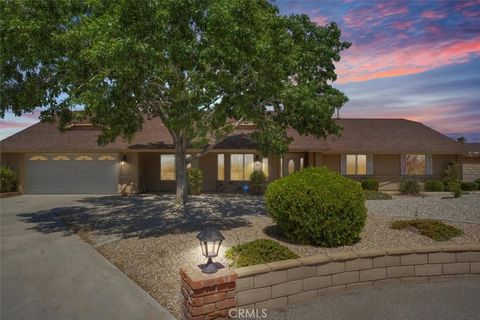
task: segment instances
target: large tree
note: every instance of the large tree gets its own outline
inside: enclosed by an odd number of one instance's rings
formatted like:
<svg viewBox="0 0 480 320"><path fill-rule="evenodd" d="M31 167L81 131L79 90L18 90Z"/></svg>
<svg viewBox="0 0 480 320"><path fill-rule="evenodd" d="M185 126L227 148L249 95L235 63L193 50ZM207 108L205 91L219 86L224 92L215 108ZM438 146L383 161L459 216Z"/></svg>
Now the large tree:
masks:
<svg viewBox="0 0 480 320"><path fill-rule="evenodd" d="M320 138L339 133L339 128L332 119L333 113L347 101L347 97L331 85L336 79L334 63L340 61L340 52L351 45L340 39L341 31L335 23L319 27L305 15L282 16L275 5L267 1L229 0L152 0L72 1L62 0L40 1L35 0L15 1L1 0L1 116L9 109L17 115L42 107L41 120L57 122L61 130L72 118L72 109L83 108L85 115L103 129L97 143L106 145L118 138L130 141L148 118L160 117L172 136L175 146L176 164L177 202L186 201L186 164L194 158L186 158L186 148L199 148L201 157L243 121L253 122L259 130L251 136L264 154L286 152L290 140L286 133L289 126L303 135L310 134Z"/></svg>

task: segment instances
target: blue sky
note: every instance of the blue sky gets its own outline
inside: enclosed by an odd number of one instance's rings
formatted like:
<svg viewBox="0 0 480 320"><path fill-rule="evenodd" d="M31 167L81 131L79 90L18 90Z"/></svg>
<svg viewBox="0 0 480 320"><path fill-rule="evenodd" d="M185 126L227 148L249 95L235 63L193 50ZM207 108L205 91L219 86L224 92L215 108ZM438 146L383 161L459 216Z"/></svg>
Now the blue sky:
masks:
<svg viewBox="0 0 480 320"><path fill-rule="evenodd" d="M385 1L323 0L319 1L275 1L282 14L308 14L312 20L321 25L334 21L341 27L344 40L352 41L352 47L342 55L342 61L337 64L338 82L334 85L346 93L350 100L340 111L341 117L405 118L420 121L452 137L465 136L469 142L480 142L480 0L456 1L428 0L406 1ZM18 118L7 112L5 119L0 121L0 139L8 136L36 122L38 114L29 114Z"/></svg>

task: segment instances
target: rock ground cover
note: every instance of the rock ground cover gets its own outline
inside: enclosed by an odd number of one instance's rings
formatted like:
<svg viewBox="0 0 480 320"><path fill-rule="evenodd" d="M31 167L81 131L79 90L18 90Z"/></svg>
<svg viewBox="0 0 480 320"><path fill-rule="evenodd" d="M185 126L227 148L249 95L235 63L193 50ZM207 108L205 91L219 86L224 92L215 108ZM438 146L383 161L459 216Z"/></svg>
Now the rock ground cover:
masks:
<svg viewBox="0 0 480 320"><path fill-rule="evenodd" d="M300 256L333 253L352 250L357 251L382 247L413 246L432 245L438 243L431 239L409 230L394 230L390 228L392 222L400 219L390 215L401 215L450 219L458 217L462 220L480 221L480 192L457 199L444 199L440 196L431 196L423 198L395 196L393 200L382 200L366 201L369 212L366 225L361 234L361 241L351 246L328 248L295 245L283 238L264 209L262 197L237 195L209 195L193 196L186 211L176 210L171 201L174 197L170 195L150 195L127 197L119 197L85 198L82 206L66 209L58 213L70 225L88 234L89 242L103 255L144 289L162 305L175 315L179 315L181 297L178 270L182 264L200 264L205 262L195 235L206 225L217 225L226 238L222 246L218 261L226 265L225 251L228 247L261 238L279 241ZM442 243L449 244L479 243L480 239L480 224L447 221L462 230L465 234Z"/></svg>

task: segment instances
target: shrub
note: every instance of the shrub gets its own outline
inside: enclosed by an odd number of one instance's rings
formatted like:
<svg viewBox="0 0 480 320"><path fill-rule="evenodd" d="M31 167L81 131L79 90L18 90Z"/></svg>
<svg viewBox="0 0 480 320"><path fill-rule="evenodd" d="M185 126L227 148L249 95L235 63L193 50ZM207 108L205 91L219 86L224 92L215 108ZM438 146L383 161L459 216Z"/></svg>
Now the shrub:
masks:
<svg viewBox="0 0 480 320"><path fill-rule="evenodd" d="M296 243L329 246L351 245L359 239L360 233L365 224L367 210L365 206L365 196L360 184L324 167L307 168L272 182L267 186L265 197L267 210L287 238Z"/></svg>
<svg viewBox="0 0 480 320"><path fill-rule="evenodd" d="M364 190L367 190L378 191L379 187L379 181L373 178L368 178L361 181L361 185Z"/></svg>
<svg viewBox="0 0 480 320"><path fill-rule="evenodd" d="M189 190L191 194L197 195L202 193L203 173L201 169L195 168L190 168L192 169L188 169L187 175L187 179L189 187Z"/></svg>
<svg viewBox="0 0 480 320"><path fill-rule="evenodd" d="M251 174L250 179L250 191L254 194L263 194L265 186L266 178L263 172L261 171L255 171Z"/></svg>
<svg viewBox="0 0 480 320"><path fill-rule="evenodd" d="M477 179L473 182L477 184L477 189L480 190L480 178L478 179Z"/></svg>
<svg viewBox="0 0 480 320"><path fill-rule="evenodd" d="M434 192L440 192L445 190L444 183L440 180L435 180L431 179L433 180L427 180L424 185L424 187L425 191Z"/></svg>
<svg viewBox="0 0 480 320"><path fill-rule="evenodd" d="M474 191L478 190L478 185L476 183L472 182L461 182L461 190L466 191Z"/></svg>
<svg viewBox="0 0 480 320"><path fill-rule="evenodd" d="M457 164L450 162L445 169L444 172L442 179L443 183L444 183L445 191L449 191L454 192L453 188L457 188L457 183L460 183L459 173L459 169Z"/></svg>
<svg viewBox="0 0 480 320"><path fill-rule="evenodd" d="M392 196L388 194L381 192L369 190L364 190L364 195L365 193L366 200L391 200L392 198Z"/></svg>
<svg viewBox="0 0 480 320"><path fill-rule="evenodd" d="M231 247L226 252L226 257L230 262L230 267L242 267L259 264L289 259L298 258L298 255L293 252L287 247L275 241L266 239L259 239L253 241Z"/></svg>
<svg viewBox="0 0 480 320"><path fill-rule="evenodd" d="M0 166L0 178L1 186L0 188L2 193L5 192L13 192L18 191L18 180L16 172L10 168L5 166Z"/></svg>
<svg viewBox="0 0 480 320"><path fill-rule="evenodd" d="M403 178L400 183L400 191L402 194L409 195L419 195L421 188L419 183L416 179L410 178Z"/></svg>
<svg viewBox="0 0 480 320"><path fill-rule="evenodd" d="M463 231L452 226L439 221L428 219L416 219L412 220L402 220L393 222L391 228L400 230L412 227L416 228L419 233L423 235L427 236L437 241L446 241L452 238L463 234Z"/></svg>

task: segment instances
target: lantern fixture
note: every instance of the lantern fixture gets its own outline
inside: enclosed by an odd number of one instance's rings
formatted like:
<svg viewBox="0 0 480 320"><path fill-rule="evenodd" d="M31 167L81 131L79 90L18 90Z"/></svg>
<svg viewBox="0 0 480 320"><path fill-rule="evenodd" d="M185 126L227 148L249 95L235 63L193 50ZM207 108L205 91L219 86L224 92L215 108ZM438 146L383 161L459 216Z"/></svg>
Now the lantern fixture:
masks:
<svg viewBox="0 0 480 320"><path fill-rule="evenodd" d="M127 161L127 155L124 154L122 157L121 165L124 166Z"/></svg>
<svg viewBox="0 0 480 320"><path fill-rule="evenodd" d="M207 227L197 235L197 239L199 240L202 251L202 253L208 260L204 267L202 268L202 272L207 273L214 273L218 271L217 267L215 265L212 260L212 258L217 257L221 243L225 239L223 235L219 232L217 228L211 227Z"/></svg>

